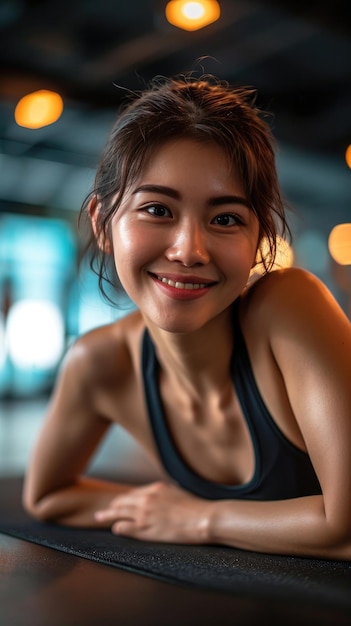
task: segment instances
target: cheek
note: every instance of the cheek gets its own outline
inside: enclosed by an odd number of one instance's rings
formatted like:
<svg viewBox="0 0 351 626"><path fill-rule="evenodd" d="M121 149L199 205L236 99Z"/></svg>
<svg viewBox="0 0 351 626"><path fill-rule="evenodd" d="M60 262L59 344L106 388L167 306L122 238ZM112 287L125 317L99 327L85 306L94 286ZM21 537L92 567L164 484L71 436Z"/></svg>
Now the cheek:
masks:
<svg viewBox="0 0 351 626"><path fill-rule="evenodd" d="M151 235L148 237L144 230L135 225L121 219L118 223L114 230L113 237L113 242L114 256L117 273L122 281L124 276L127 277L140 269L150 258L152 243Z"/></svg>
<svg viewBox="0 0 351 626"><path fill-rule="evenodd" d="M115 259L119 261L132 258L138 250L140 246L140 236L138 236L138 229L123 216L117 220L113 226L113 246Z"/></svg>
<svg viewBox="0 0 351 626"><path fill-rule="evenodd" d="M221 266L231 273L236 273L241 270L244 273L251 270L256 258L256 253L257 243L255 238L243 238L237 240L227 247L222 247L220 252Z"/></svg>
<svg viewBox="0 0 351 626"><path fill-rule="evenodd" d="M133 235L133 230L127 220L122 217L122 218L117 219L113 226L113 230L112 232L114 248L118 254L118 250L128 250L132 247L135 236L135 231Z"/></svg>

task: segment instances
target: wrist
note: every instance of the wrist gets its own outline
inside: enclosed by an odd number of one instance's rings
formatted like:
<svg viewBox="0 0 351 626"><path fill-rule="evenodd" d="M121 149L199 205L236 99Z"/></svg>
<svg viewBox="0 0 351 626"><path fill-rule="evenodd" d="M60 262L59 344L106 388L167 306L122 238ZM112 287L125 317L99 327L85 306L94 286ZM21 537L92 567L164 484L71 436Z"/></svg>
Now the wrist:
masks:
<svg viewBox="0 0 351 626"><path fill-rule="evenodd" d="M207 533L208 543L215 544L221 544L226 543L225 539L225 531L228 521L228 514L227 505L226 501L213 500L209 503L208 512L208 516Z"/></svg>
<svg viewBox="0 0 351 626"><path fill-rule="evenodd" d="M210 501L206 501L206 503L199 522L199 526L198 530L199 534L199 538L202 543L208 544L215 543L215 529L217 514L216 505L218 505L218 502Z"/></svg>

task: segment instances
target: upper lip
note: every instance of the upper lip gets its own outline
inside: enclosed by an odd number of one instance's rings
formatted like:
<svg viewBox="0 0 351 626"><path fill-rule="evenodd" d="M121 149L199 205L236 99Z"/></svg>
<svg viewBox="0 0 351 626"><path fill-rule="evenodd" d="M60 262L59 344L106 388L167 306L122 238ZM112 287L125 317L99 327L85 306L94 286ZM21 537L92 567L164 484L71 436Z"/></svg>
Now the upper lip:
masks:
<svg viewBox="0 0 351 626"><path fill-rule="evenodd" d="M212 284L218 281L208 278L195 275L185 274L176 274L160 272L149 272L160 278L165 278L172 281L176 282L198 284Z"/></svg>

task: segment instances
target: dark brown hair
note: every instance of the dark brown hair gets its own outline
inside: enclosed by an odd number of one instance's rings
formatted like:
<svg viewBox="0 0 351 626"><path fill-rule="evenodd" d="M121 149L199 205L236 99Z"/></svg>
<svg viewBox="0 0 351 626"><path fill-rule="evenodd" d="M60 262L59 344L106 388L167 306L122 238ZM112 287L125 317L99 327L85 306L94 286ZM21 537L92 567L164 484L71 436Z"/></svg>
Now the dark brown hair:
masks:
<svg viewBox="0 0 351 626"><path fill-rule="evenodd" d="M82 205L81 216L87 213L91 198L95 196L100 205L96 226L99 234L99 247L92 231L87 245L92 251L90 265L99 277L99 286L104 296L111 300L104 287L104 281L117 288L119 284L111 257L103 251L104 243L109 240L109 228L112 217L119 207L125 192L129 185L137 180L156 147L174 138L185 137L207 142L214 142L225 150L231 163L239 173L246 193L260 224L260 236L258 259L266 272L270 270L275 260L277 234L290 236L275 164L274 141L269 125L264 119L265 115L256 105L256 91L252 88L232 86L211 76L196 79L191 76L154 79L146 90L131 95L118 115L98 167L92 191ZM262 242L268 243L268 253L262 250Z"/></svg>

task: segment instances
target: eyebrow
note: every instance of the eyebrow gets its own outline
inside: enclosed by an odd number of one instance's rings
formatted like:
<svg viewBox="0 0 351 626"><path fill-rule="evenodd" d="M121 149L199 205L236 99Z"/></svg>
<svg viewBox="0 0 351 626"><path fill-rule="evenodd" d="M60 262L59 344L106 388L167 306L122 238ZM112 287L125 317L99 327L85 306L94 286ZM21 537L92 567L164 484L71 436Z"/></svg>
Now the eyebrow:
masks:
<svg viewBox="0 0 351 626"><path fill-rule="evenodd" d="M170 187L161 185L149 184L145 184L138 187L133 191L133 195L134 195L140 192L147 192L156 193L168 196L175 199L180 200L182 195L176 190ZM228 194L223 196L218 196L210 198L208 204L215 207L220 206L226 204L238 204L243 205L252 210L252 206L249 202L244 196Z"/></svg>

